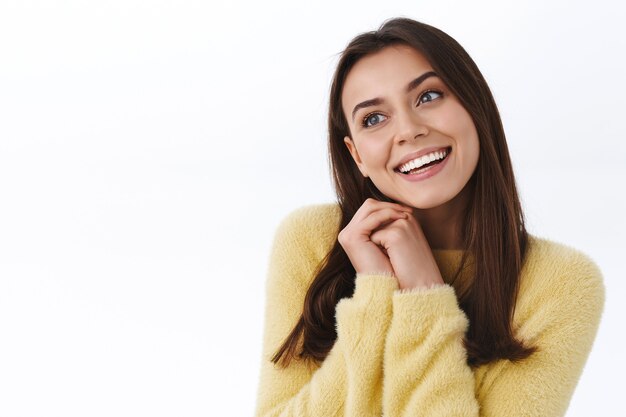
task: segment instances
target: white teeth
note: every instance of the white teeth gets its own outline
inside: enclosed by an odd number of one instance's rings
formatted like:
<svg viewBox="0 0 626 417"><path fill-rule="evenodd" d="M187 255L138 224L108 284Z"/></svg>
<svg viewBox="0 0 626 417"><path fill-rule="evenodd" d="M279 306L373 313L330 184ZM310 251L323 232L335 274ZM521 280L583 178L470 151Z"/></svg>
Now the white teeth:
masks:
<svg viewBox="0 0 626 417"><path fill-rule="evenodd" d="M399 170L404 173L408 172L413 169L418 168L435 160L442 159L448 154L447 150L434 152L415 159L406 163L399 167Z"/></svg>

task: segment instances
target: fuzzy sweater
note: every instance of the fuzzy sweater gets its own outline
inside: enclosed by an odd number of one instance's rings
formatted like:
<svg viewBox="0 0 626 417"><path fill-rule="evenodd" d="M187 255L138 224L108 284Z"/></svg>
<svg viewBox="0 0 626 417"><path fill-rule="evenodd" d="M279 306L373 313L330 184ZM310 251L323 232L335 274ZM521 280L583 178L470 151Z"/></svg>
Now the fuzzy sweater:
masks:
<svg viewBox="0 0 626 417"><path fill-rule="evenodd" d="M460 262L462 250L432 250L446 284L427 289L399 290L396 277L380 274L356 274L354 295L339 300L335 309L337 339L325 360L318 366L296 359L284 370L269 361L300 317L306 292L320 262L333 245L339 232L340 210L337 204L318 204L299 208L287 215L278 227L272 246L266 284L265 322L261 365L255 416L260 417L280 416L317 417L345 416L356 417L460 416L519 417L523 416L550 417L564 415L593 344L604 306L605 290L602 275L596 264L585 254L568 246L530 235L527 258L523 267L513 323L514 335L528 346L538 346L539 351L522 361L499 360L473 369L466 364L467 352L461 342L470 322L458 303L454 287L450 284L453 272Z"/></svg>

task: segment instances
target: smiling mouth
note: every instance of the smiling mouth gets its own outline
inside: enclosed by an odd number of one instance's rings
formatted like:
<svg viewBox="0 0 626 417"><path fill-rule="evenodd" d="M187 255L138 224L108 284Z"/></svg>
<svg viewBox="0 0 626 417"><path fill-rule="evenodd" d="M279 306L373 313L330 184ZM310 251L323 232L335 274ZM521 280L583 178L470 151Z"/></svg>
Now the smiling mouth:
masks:
<svg viewBox="0 0 626 417"><path fill-rule="evenodd" d="M410 171L404 172L400 171L399 167L394 169L394 172L404 175L411 175L422 172L427 170L431 167L440 164L448 158L452 151L452 147L445 148L447 152L443 159L434 160L417 168L411 169Z"/></svg>

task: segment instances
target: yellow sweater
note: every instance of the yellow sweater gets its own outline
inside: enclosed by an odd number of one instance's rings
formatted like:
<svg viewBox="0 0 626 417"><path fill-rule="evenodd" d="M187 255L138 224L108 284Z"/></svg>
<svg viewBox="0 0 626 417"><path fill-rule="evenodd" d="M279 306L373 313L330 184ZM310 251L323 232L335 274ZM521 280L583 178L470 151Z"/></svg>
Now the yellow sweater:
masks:
<svg viewBox="0 0 626 417"><path fill-rule="evenodd" d="M513 326L516 336L540 350L518 364L503 359L472 369L466 364L467 353L461 343L469 321L458 305L455 290L449 283L462 254L461 250L433 250L434 255L446 284L429 289L399 290L396 277L376 274L356 274L354 296L338 301L335 312L338 339L320 367L295 360L284 370L269 361L296 323L302 311L304 297L316 267L337 238L341 211L337 204L318 204L299 208L286 216L279 226L274 239L267 278L265 320L261 366L255 416L260 417L280 416L317 417L346 416L354 417L475 416L504 417L533 416L541 417L564 416L595 338L604 306L605 290L601 272L589 257L574 248L530 235L528 259L523 267Z"/></svg>

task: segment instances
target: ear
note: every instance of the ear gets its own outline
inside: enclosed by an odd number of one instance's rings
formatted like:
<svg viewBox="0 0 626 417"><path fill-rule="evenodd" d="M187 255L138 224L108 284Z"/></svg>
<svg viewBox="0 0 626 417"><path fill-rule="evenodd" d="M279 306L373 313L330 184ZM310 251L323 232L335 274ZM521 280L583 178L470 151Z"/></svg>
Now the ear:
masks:
<svg viewBox="0 0 626 417"><path fill-rule="evenodd" d="M367 172L362 162L355 145L349 136L345 136L344 141L350 153L358 168L364 177L368 177Z"/></svg>

